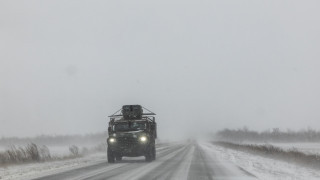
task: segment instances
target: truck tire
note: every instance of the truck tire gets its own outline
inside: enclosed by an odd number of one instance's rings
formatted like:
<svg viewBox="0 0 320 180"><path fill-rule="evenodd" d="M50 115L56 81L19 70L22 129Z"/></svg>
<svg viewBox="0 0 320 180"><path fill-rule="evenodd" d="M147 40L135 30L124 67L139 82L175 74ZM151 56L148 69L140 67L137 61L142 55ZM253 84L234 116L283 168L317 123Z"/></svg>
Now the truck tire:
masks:
<svg viewBox="0 0 320 180"><path fill-rule="evenodd" d="M122 160L122 156L115 156L115 157L117 161L121 161Z"/></svg>
<svg viewBox="0 0 320 180"><path fill-rule="evenodd" d="M145 161L147 162L151 162L153 160L152 153L152 148L149 147L146 152L145 157Z"/></svg>
<svg viewBox="0 0 320 180"><path fill-rule="evenodd" d="M151 162L152 161L152 157L149 153L148 155L145 155L145 161L147 162Z"/></svg>
<svg viewBox="0 0 320 180"><path fill-rule="evenodd" d="M107 151L108 163L115 163L115 158L114 154L110 148L108 147Z"/></svg>
<svg viewBox="0 0 320 180"><path fill-rule="evenodd" d="M156 150L154 145L152 148L152 160L155 160L156 158Z"/></svg>

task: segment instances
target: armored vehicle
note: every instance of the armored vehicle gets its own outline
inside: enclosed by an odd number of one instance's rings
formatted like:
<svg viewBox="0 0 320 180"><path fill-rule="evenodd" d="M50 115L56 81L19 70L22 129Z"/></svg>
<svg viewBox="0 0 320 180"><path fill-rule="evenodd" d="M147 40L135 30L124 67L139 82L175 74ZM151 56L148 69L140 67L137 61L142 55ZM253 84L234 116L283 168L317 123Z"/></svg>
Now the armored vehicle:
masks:
<svg viewBox="0 0 320 180"><path fill-rule="evenodd" d="M123 156L133 157L140 156L145 156L145 160L149 162L156 159L155 139L157 138L157 125L155 121L155 116L156 114L143 107L140 105L125 105L118 111L110 116L108 131L109 136L107 140L108 148L107 147L108 159L108 163L114 163L117 159L117 161L121 161Z"/></svg>

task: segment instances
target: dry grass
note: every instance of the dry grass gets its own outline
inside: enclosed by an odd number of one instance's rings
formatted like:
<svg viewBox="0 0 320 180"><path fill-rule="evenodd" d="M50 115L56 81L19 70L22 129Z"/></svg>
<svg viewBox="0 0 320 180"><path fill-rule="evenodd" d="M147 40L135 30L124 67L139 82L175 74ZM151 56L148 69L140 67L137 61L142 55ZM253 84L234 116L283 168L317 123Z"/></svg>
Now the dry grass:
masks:
<svg viewBox="0 0 320 180"><path fill-rule="evenodd" d="M237 144L228 142L224 142L221 141L217 142L213 142L214 144L228 148L253 153L264 156L270 158L281 160L291 163L297 163L301 165L308 166L313 168L320 169L320 155L318 154L306 154L297 150L298 149L284 150L283 149L270 145L255 145Z"/></svg>
<svg viewBox="0 0 320 180"><path fill-rule="evenodd" d="M0 165L5 166L13 164L29 163L34 162L40 162L49 161L62 160L74 158L82 157L82 153L79 152L79 148L78 147L74 145L70 146L69 151L70 149L70 155L61 157L56 156L52 156L48 147L44 145L43 146L39 146L33 143L30 143L29 145L16 147L14 145L10 147L11 148L0 153Z"/></svg>
<svg viewBox="0 0 320 180"><path fill-rule="evenodd" d="M48 147L44 145L40 146L34 143L30 143L28 144L23 146L19 146L11 145L9 149L0 152L0 166L6 166L14 164L29 163L38 162L53 161L71 159L82 157L89 154L93 154L99 152L107 152L107 147L106 143L98 143L97 145L90 148L85 147L79 148L78 146L74 145L69 146L69 155L65 155L61 156L57 155L51 155L50 151Z"/></svg>
<svg viewBox="0 0 320 180"><path fill-rule="evenodd" d="M0 153L0 162L2 165L5 164L19 163L28 162L37 162L41 160L46 160L49 158L51 158L49 150L46 146L39 147L35 144L31 143L24 147L21 147L11 146L11 148L5 151Z"/></svg>

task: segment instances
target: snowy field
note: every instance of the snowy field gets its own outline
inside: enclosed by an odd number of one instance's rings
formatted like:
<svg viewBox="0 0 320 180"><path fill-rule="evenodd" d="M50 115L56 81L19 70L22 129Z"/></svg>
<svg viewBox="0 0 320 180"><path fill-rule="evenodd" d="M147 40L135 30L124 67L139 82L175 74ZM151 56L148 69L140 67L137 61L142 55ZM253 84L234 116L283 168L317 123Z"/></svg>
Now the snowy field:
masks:
<svg viewBox="0 0 320 180"><path fill-rule="evenodd" d="M68 155L70 153L69 148L69 146L46 146L49 148L50 152L51 155L58 156ZM11 148L10 146L0 146L0 151L2 152L8 150L12 149ZM24 147L27 145L21 145L19 146L20 145L14 147ZM81 149L81 146L78 147Z"/></svg>
<svg viewBox="0 0 320 180"><path fill-rule="evenodd" d="M69 148L71 145L70 146L62 145L47 145L48 149L49 147L50 155L52 156L61 157L70 155L70 151ZM98 144L89 144L77 145L76 143L76 145L79 149L80 153L85 148L89 150L91 150L100 145ZM0 152L3 152L7 150L9 150L12 148L9 146L0 146ZM25 147L28 145L26 144L22 145L17 145L14 147ZM43 145L38 145L36 146L40 147Z"/></svg>
<svg viewBox="0 0 320 180"><path fill-rule="evenodd" d="M215 155L222 161L227 161L232 163L257 177L259 179L266 179L264 180L273 179L306 179L311 180L320 179L320 171L313 169L294 164L287 163L280 160L276 160L268 158L263 157L258 155L254 155L250 153L247 153L226 148L208 143L203 143L202 146L208 152L212 152L209 154Z"/></svg>

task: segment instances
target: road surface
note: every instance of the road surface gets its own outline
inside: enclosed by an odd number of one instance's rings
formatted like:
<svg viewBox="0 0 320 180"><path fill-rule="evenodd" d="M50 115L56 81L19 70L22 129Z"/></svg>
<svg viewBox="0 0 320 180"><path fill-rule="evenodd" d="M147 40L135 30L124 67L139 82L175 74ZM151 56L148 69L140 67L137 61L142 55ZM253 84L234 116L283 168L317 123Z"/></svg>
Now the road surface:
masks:
<svg viewBox="0 0 320 180"><path fill-rule="evenodd" d="M103 180L108 179L112 180L139 179L146 180L157 179L179 179L202 180L225 179L255 179L255 177L241 168L230 163L221 161L216 155L210 152L210 143L202 143L191 141L184 143L173 143L157 144L157 159L152 162L145 162L144 157L138 157L134 158L124 157L122 161L118 161L113 164L109 164L106 162L100 162L96 164L51 175L35 179L38 180L61 180L65 179L72 180Z"/></svg>

